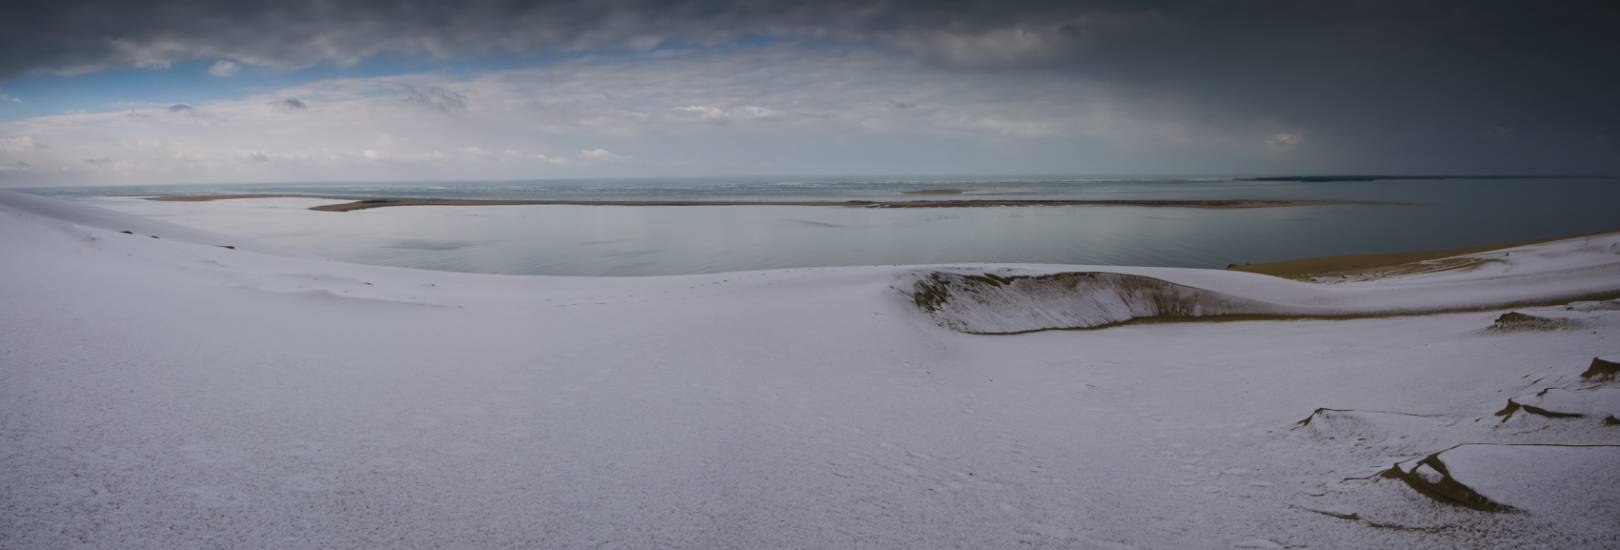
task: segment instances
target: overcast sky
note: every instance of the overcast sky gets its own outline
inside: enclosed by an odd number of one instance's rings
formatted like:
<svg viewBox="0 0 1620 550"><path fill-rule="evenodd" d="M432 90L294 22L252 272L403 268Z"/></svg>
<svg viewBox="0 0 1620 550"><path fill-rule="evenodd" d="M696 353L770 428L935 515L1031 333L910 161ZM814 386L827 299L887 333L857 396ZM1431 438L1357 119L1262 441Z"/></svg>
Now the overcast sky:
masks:
<svg viewBox="0 0 1620 550"><path fill-rule="evenodd" d="M374 2L32 2L8 2L0 22L0 185L812 174L1039 174L1515 173L1614 174L1620 169L1620 2L1027 2L1003 1L855 2Z"/></svg>

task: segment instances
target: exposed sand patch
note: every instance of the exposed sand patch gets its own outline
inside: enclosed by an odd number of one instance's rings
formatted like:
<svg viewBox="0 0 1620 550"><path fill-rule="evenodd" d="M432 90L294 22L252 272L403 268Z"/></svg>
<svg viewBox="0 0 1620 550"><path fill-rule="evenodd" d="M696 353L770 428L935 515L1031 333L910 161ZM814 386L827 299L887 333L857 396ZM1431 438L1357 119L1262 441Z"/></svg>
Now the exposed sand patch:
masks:
<svg viewBox="0 0 1620 550"><path fill-rule="evenodd" d="M1566 239L1574 236L1545 239L1534 239L1511 241L1443 249L1350 255L1313 257L1269 262L1228 265L1227 270L1264 274L1299 280L1335 279L1340 280L1363 280L1402 275L1422 274L1475 268L1498 260L1493 258L1467 257L1463 256ZM1582 236L1592 236L1608 234L1614 231L1605 231Z"/></svg>
<svg viewBox="0 0 1620 550"><path fill-rule="evenodd" d="M1379 280L1375 284L1343 278L1299 283L1244 272L1115 267L1053 272L974 268L915 272L897 285L915 307L944 328L975 334L1013 334L1045 330L1101 328L1128 323L1221 320L1344 319L1494 310L1565 304L1566 311L1606 309L1615 303L1576 300L1611 300L1620 295L1620 282L1611 273L1620 250L1619 233L1608 233L1359 270L1361 277ZM1556 330L1583 326L1581 320L1510 312L1497 318L1486 332ZM1525 292L1524 284L1546 285L1563 278L1582 281L1580 291L1568 286L1547 287L1548 292ZM1525 268L1559 261L1563 268L1538 273ZM1452 292L1437 283L1467 281L1468 290ZM1415 253L1437 255L1451 252Z"/></svg>
<svg viewBox="0 0 1620 550"><path fill-rule="evenodd" d="M1579 413L1568 413L1545 409L1534 405L1528 405L1521 403L1515 399L1509 399L1507 405L1501 410L1495 413L1496 416L1502 417L1502 422L1506 422L1514 417L1515 414L1522 412L1548 418L1581 418L1583 415Z"/></svg>
<svg viewBox="0 0 1620 550"><path fill-rule="evenodd" d="M942 326L956 331L979 334L1012 334L1054 329L1085 329L1102 328L1142 319L1178 319L1273 314L1272 309L1262 302L1144 276L1104 272L1065 272L1034 276L933 272L917 279L910 290L912 303Z"/></svg>
<svg viewBox="0 0 1620 550"><path fill-rule="evenodd" d="M1371 460L1391 460L1394 464L1371 476L1346 477L1339 486L1377 486L1381 480L1397 480L1420 495L1441 503L1477 511L1592 520L1607 519L1603 511L1616 502L1620 480L1614 467L1620 463L1620 445L1613 445L1612 429L1620 420L1620 389L1555 375L1548 377L1555 384L1508 400L1508 406L1496 413L1502 423L1468 422L1457 416L1320 408L1290 428L1290 432L1306 435L1318 444ZM1331 505L1301 508L1320 514L1379 527L1407 529L1414 519L1425 529L1454 527L1450 521L1430 523L1442 516L1393 514L1380 507Z"/></svg>
<svg viewBox="0 0 1620 550"><path fill-rule="evenodd" d="M1399 463L1384 472L1384 476L1405 482L1408 486L1422 494L1439 501L1446 502L1477 510L1492 512L1512 512L1517 510L1511 506L1494 501L1453 477L1447 464L1441 455L1453 449L1448 449L1416 460Z"/></svg>
<svg viewBox="0 0 1620 550"><path fill-rule="evenodd" d="M1588 369L1580 375L1582 379L1588 382L1610 382L1620 378L1620 355L1594 357Z"/></svg>
<svg viewBox="0 0 1620 550"><path fill-rule="evenodd" d="M1453 256L1482 252L1544 241L1519 241L1439 250L1316 257L1251 264L1232 264L1226 268L1230 270L1271 275L1299 280L1309 280L1326 278L1369 279L1398 275L1416 274L1466 269L1479 266L1490 260L1474 258L1454 258Z"/></svg>
<svg viewBox="0 0 1620 550"><path fill-rule="evenodd" d="M1612 492L1618 478L1612 468L1620 458L1620 445L1508 444L1462 444L1415 460L1398 464L1387 471L1387 476L1399 479L1422 494L1441 501L1489 512L1519 512L1589 516L1593 519L1601 518L1603 509L1616 501L1620 496Z"/></svg>
<svg viewBox="0 0 1620 550"><path fill-rule="evenodd" d="M1500 315L1487 330L1494 332L1537 331L1557 330L1576 327L1580 324L1572 319L1554 318L1531 315L1515 311L1511 311Z"/></svg>
<svg viewBox="0 0 1620 550"><path fill-rule="evenodd" d="M1552 295L1537 298L1506 296L1471 296L1464 302L1437 302L1426 305L1412 301L1388 300L1378 306L1346 298L1327 284L1320 284L1293 303L1261 299L1246 292L1232 292L1138 274L1103 271L1079 271L1038 274L999 274L974 270L970 272L936 271L917 273L899 288L916 308L942 327L969 334L1016 334L1049 330L1099 329L1135 323L1321 319L1358 319L1504 309L1514 307L1556 305L1579 299L1610 298L1620 293L1611 289L1592 294ZM1498 319L1487 331L1550 330L1580 326L1576 320L1546 318L1514 313Z"/></svg>

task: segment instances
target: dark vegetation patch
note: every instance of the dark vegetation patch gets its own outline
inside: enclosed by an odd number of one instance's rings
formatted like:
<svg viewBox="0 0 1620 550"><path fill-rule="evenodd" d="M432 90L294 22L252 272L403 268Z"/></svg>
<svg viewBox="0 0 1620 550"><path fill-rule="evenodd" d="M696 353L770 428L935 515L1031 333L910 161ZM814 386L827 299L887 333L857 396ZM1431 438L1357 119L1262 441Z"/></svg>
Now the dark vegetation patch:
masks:
<svg viewBox="0 0 1620 550"><path fill-rule="evenodd" d="M1568 319L1551 318L1526 314L1514 311L1501 314L1488 329L1495 332L1534 331L1546 331L1564 329L1576 326L1575 321Z"/></svg>
<svg viewBox="0 0 1620 550"><path fill-rule="evenodd" d="M944 280L940 273L936 272L931 274L926 278L918 281L914 286L912 296L914 305L925 312L934 313L950 299L949 281Z"/></svg>
<svg viewBox="0 0 1620 550"><path fill-rule="evenodd" d="M1578 413L1569 413L1554 411L1531 405L1526 405L1519 403L1513 399L1509 399L1507 405L1502 409L1493 414L1502 418L1502 422L1506 422L1515 414L1521 411L1528 414L1532 414L1549 418L1580 418L1585 415Z"/></svg>
<svg viewBox="0 0 1620 550"><path fill-rule="evenodd" d="M1610 382L1620 378L1620 362L1614 361L1612 356L1608 358L1602 357L1594 357L1588 369L1580 375L1583 380L1589 382Z"/></svg>
<svg viewBox="0 0 1620 550"><path fill-rule="evenodd" d="M1437 501L1482 511L1499 513L1517 511L1513 507L1493 501L1452 477L1445 463L1439 456L1444 451L1426 456L1413 465L1410 472L1403 470L1397 464L1382 473L1384 477L1401 480L1416 491ZM1442 475L1438 481L1432 481L1417 473L1418 469L1425 466Z"/></svg>

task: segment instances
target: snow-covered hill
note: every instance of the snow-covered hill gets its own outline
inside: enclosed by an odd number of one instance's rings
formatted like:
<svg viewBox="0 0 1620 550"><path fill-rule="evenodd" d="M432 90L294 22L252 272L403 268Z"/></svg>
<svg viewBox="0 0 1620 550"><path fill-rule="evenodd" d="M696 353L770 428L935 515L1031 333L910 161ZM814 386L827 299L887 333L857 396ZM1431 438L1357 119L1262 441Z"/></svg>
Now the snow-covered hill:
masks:
<svg viewBox="0 0 1620 550"><path fill-rule="evenodd" d="M1101 329L986 337L943 328L1011 332L1191 313L1328 314L1474 308L1620 291L1620 260L1611 235L1496 252L1474 269L1336 285L1315 285L1223 271L1059 266L944 266L831 268L647 278L574 278L483 275L364 266L238 247L229 238L45 198L0 192L0 548L757 547L833 548L1048 547L1052 548L1545 546L1599 548L1620 545L1616 477L1620 429L1608 421L1615 381L1587 373L1595 357L1620 353L1620 303L1605 301L1519 309L1548 323L1495 322L1501 311L1352 319L1138 324ZM919 296L916 285L937 274L975 292ZM1454 483L1501 507L1460 505ZM1045 279L1107 291L1074 293Z"/></svg>

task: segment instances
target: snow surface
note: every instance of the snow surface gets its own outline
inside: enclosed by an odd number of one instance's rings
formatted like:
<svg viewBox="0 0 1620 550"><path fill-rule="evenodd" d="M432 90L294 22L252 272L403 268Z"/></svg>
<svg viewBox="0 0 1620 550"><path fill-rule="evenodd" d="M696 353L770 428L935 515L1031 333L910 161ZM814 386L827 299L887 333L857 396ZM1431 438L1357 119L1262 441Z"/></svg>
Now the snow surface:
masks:
<svg viewBox="0 0 1620 550"><path fill-rule="evenodd" d="M1610 388L1578 379L1594 356L1620 354L1620 307L1522 309L1580 321L1577 329L1485 332L1500 311L1385 318L1131 325L1095 331L983 336L946 330L911 303L911 283L934 272L1033 274L1085 270L1143 276L1288 307L1395 308L1543 298L1620 287L1613 240L1579 239L1522 248L1475 270L1326 286L1221 271L1057 266L859 267L640 278L523 277L406 270L223 247L229 238L55 200L0 192L0 548L374 547L1215 548L1620 547L1620 514L1617 453L1469 453L1453 471L1520 512L1482 512L1438 502L1378 472L1464 444L1618 444L1620 430L1592 417L1494 416L1510 396ZM1552 496L1531 490L1538 483L1585 488Z"/></svg>

